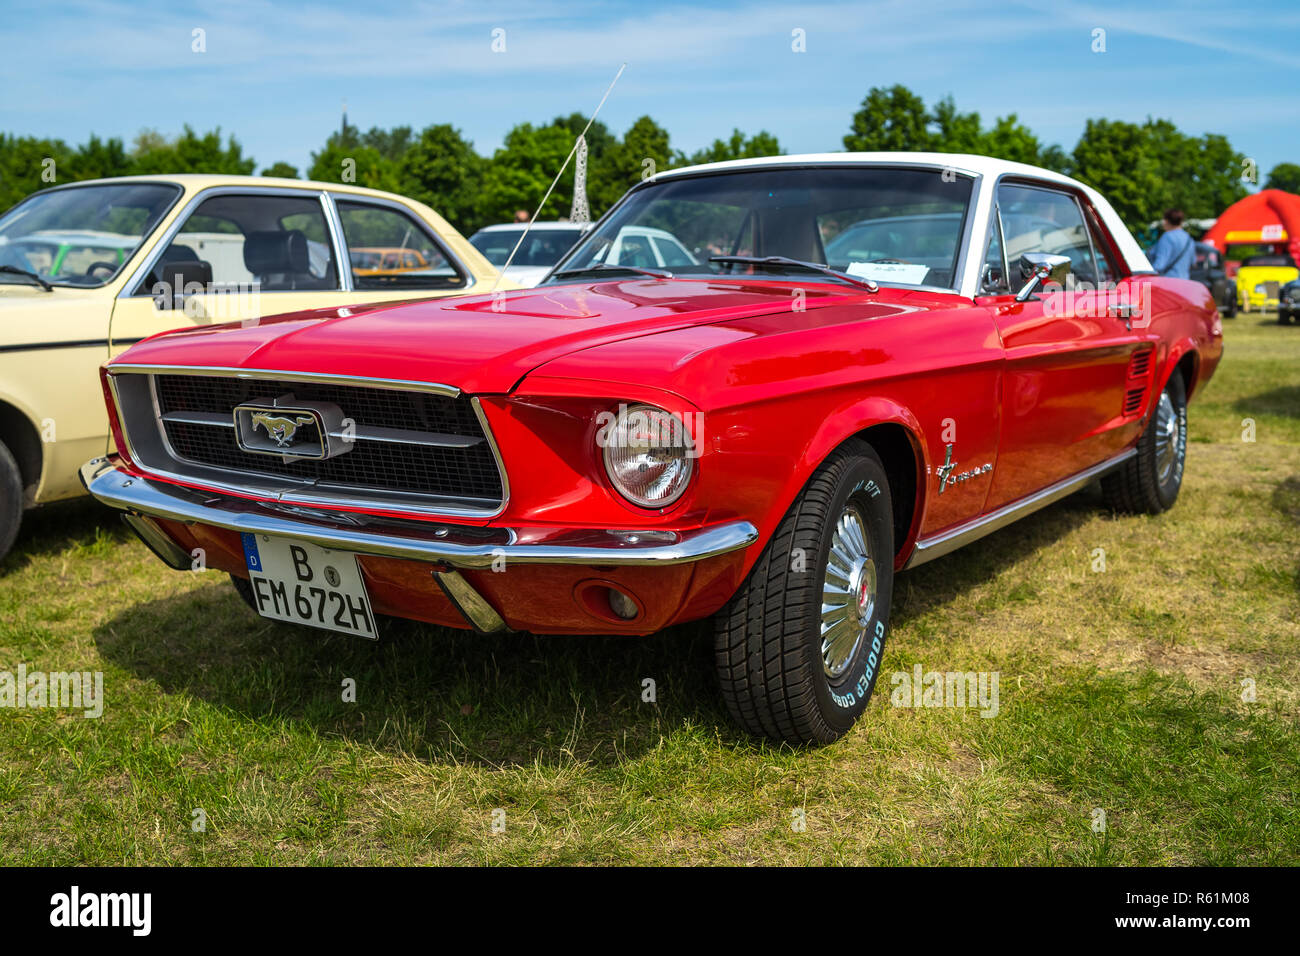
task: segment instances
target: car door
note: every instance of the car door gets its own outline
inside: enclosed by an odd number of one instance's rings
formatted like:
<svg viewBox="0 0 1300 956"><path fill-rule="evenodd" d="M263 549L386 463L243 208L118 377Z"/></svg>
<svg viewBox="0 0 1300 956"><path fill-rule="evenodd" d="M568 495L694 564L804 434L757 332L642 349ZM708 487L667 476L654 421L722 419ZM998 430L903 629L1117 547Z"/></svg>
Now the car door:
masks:
<svg viewBox="0 0 1300 956"><path fill-rule="evenodd" d="M337 304L344 290L337 264L337 243L330 221L332 213L327 197L317 190L240 186L204 191L180 216L115 300L110 331L110 352L115 355L138 340L160 332L189 326L254 320L263 316Z"/></svg>
<svg viewBox="0 0 1300 956"><path fill-rule="evenodd" d="M985 508L990 511L1118 455L1133 435L1132 425L1140 415L1131 398L1135 371L1145 374L1150 368L1133 361L1144 339L1130 327L1123 286L1116 293L1112 252L1100 243L1092 213L1071 190L1038 183L1004 181L997 188L993 229L980 304L991 311L1005 354L998 464ZM1069 256L1073 268L1065 289L1047 289L1019 303L1015 295L1026 281L1019 266L1020 255L1034 252Z"/></svg>

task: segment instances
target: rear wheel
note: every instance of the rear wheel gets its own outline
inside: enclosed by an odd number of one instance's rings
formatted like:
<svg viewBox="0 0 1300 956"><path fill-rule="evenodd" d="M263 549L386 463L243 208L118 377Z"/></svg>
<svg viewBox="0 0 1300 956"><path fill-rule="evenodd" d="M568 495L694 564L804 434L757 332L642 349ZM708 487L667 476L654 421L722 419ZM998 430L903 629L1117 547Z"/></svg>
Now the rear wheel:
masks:
<svg viewBox="0 0 1300 956"><path fill-rule="evenodd" d="M0 559L4 558L11 548L17 535L21 522L23 507L23 487L21 473L11 452L4 443L0 441Z"/></svg>
<svg viewBox="0 0 1300 956"><path fill-rule="evenodd" d="M1185 387L1180 372L1175 371L1170 377L1158 400L1155 412L1138 442L1136 454L1102 480L1103 491L1112 508L1121 512L1157 514L1173 506L1178 496L1185 465L1187 416Z"/></svg>
<svg viewBox="0 0 1300 956"><path fill-rule="evenodd" d="M724 699L735 721L751 733L794 744L825 744L846 733L866 706L879 673L891 602L894 548L891 499L885 471L872 447L856 440L841 447L816 471L778 527L743 586L715 619L715 660Z"/></svg>

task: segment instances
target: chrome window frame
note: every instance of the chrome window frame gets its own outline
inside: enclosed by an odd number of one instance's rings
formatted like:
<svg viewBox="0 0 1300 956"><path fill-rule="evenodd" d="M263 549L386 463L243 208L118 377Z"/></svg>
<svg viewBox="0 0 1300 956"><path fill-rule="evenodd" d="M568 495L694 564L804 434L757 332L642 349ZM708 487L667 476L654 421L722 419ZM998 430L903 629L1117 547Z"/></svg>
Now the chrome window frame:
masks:
<svg viewBox="0 0 1300 956"><path fill-rule="evenodd" d="M130 460L148 474L184 484L224 493L273 499L288 505L374 509L429 518L441 517L489 520L504 514L510 502L510 486L507 470L490 425L477 396L469 399L498 471L501 487L501 504L490 509L440 504L418 504L398 492L393 493L404 500L392 500L381 496L367 497L359 488L336 494L312 494L283 487L277 491L245 484L234 484L158 467L143 461L133 441L117 380L118 374L147 375L151 407L149 411L155 432L167 456L180 466L191 463L174 452L167 438L157 400L155 384L157 375L170 374L262 380L281 380L390 389L401 391L422 391L452 398L462 397L460 388L439 383L342 375L324 375L263 369L179 366L124 363L107 366L107 378L113 399L113 411ZM292 477L241 469L238 474L279 485L315 487ZM197 467L220 472L218 467L199 463Z"/></svg>

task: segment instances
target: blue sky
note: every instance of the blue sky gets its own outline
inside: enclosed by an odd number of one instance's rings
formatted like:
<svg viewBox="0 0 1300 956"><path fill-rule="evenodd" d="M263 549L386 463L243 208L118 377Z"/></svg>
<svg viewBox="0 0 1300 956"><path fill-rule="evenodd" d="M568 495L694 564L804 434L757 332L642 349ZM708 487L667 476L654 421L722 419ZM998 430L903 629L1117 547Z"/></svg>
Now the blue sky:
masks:
<svg viewBox="0 0 1300 956"><path fill-rule="evenodd" d="M647 112L670 131L674 146L690 151L738 128L775 132L787 153L840 149L852 114L870 86L903 83L931 102L947 94L986 121L1014 111L1045 142L1073 146L1087 118L1169 118L1187 133L1222 132L1265 173L1278 161L1300 162L1300 7L1293 2L998 3L928 2L588 3L408 3L316 2L305 6L246 0L201 3L104 0L61 0L58 4L5 1L0 33L0 130L83 141L90 133L131 139L144 126L175 134L184 124L233 132L260 166L282 159L302 168L334 127L346 98L351 122L364 128L451 122L488 155L512 125L593 108L622 61L628 68L599 117L619 132ZM192 52L192 30L206 31L206 53ZM793 30L805 31L806 53L791 51ZM492 33L504 29L506 52L492 53ZM1095 29L1105 30L1106 53L1092 52Z"/></svg>

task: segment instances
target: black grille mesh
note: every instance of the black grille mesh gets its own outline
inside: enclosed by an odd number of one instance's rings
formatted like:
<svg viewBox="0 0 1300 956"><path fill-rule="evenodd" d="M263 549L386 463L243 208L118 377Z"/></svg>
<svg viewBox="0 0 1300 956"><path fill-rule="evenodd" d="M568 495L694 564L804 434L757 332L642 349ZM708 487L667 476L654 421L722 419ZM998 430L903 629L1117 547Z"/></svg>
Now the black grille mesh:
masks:
<svg viewBox="0 0 1300 956"><path fill-rule="evenodd" d="M219 469L289 477L336 489L381 490L387 492L500 502L502 495L500 476L488 441L463 449L357 439L351 452L326 460L285 461L277 456L247 453L238 446L233 427L165 421L165 434L177 457ZM357 386L199 376L159 375L154 380L161 412L215 412L232 417L235 406L248 402L267 402L290 394L299 400L335 403L361 428L372 426L485 438L469 398Z"/></svg>

